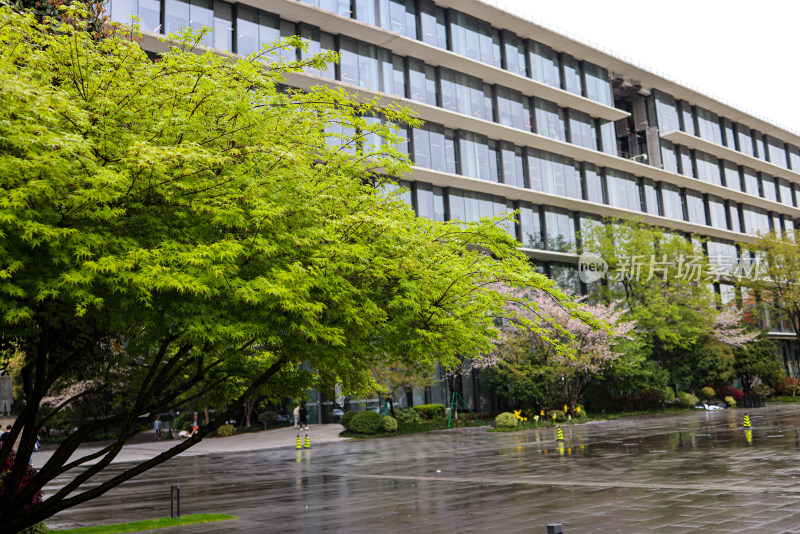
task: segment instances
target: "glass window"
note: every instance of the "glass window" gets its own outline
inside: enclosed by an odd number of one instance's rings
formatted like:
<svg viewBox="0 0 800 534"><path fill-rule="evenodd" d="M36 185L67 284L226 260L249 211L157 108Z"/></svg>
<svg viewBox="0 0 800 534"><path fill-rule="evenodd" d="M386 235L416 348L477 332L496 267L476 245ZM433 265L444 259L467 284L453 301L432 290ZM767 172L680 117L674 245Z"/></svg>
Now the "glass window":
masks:
<svg viewBox="0 0 800 534"><path fill-rule="evenodd" d="M696 135L693 116L691 106L688 102L683 101L679 101L678 103L680 111L681 130L691 135Z"/></svg>
<svg viewBox="0 0 800 534"><path fill-rule="evenodd" d="M657 125L661 133L666 133L680 130L679 124L679 120L677 108L677 103L674 97L665 93L655 90L655 97L657 120Z"/></svg>
<svg viewBox="0 0 800 534"><path fill-rule="evenodd" d="M680 173L685 176L693 177L695 176L693 168L692 158L689 149L683 146L677 145L675 147L678 155L679 167Z"/></svg>
<svg viewBox="0 0 800 534"><path fill-rule="evenodd" d="M761 173L761 185L762 197L773 202L777 202L777 194L776 189L775 178L770 175L766 173Z"/></svg>
<svg viewBox="0 0 800 534"><path fill-rule="evenodd" d="M375 0L355 0L355 9L356 19L371 25L377 25L377 16Z"/></svg>
<svg viewBox="0 0 800 534"><path fill-rule="evenodd" d="M585 113L570 109L568 111L570 130L570 141L574 144L588 148L593 150L597 150L597 134L594 119Z"/></svg>
<svg viewBox="0 0 800 534"><path fill-rule="evenodd" d="M674 144L671 142L661 138L660 142L661 152L662 168L667 171L678 174L679 172L678 160Z"/></svg>
<svg viewBox="0 0 800 534"><path fill-rule="evenodd" d="M557 263L550 263L550 276L562 290L567 291L575 295L580 295L582 291L581 288L581 283L577 269L572 265Z"/></svg>
<svg viewBox="0 0 800 534"><path fill-rule="evenodd" d="M517 91L498 86L496 89L497 99L497 121L501 124L523 130L530 131L531 121L529 99Z"/></svg>
<svg viewBox="0 0 800 534"><path fill-rule="evenodd" d="M534 41L529 41L529 55L531 71L531 77L540 82L555 87L561 87L560 70L557 54L548 46Z"/></svg>
<svg viewBox="0 0 800 534"><path fill-rule="evenodd" d="M491 218L514 210L508 206L506 199L483 193L479 193L451 188L448 194L449 214L451 220L458 220L468 222L477 221L484 218ZM514 224L510 220L501 224L509 235L515 236Z"/></svg>
<svg viewBox="0 0 800 534"><path fill-rule="evenodd" d="M671 184L661 183L660 187L662 210L662 216L675 220L684 220L683 207L683 201L679 189Z"/></svg>
<svg viewBox="0 0 800 534"><path fill-rule="evenodd" d="M525 49L524 40L520 39L513 33L508 31L504 31L503 36L505 67L507 71L523 76L527 76L526 54Z"/></svg>
<svg viewBox="0 0 800 534"><path fill-rule="evenodd" d="M589 163L584 163L583 166L585 200L601 204L605 202L603 191L603 178L597 167L593 164Z"/></svg>
<svg viewBox="0 0 800 534"><path fill-rule="evenodd" d="M753 143L751 131L746 127L737 123L735 128L737 136L737 150L749 156L755 156L753 147Z"/></svg>
<svg viewBox="0 0 800 534"><path fill-rule="evenodd" d="M280 20L276 15L262 11L259 11L259 48L261 48L277 41L281 38L280 29Z"/></svg>
<svg viewBox="0 0 800 534"><path fill-rule="evenodd" d="M744 192L756 196L760 196L758 178L757 173L753 170L747 167L742 167L742 171L744 187Z"/></svg>
<svg viewBox="0 0 800 534"><path fill-rule="evenodd" d="M415 0L378 0L379 4L380 20L381 27L413 39L417 39L416 16Z"/></svg>
<svg viewBox="0 0 800 534"><path fill-rule="evenodd" d="M140 19L138 22L142 30L149 31L155 33L161 33L161 8L159 0L111 0L109 16L115 21L125 24L129 24L132 22L131 15L136 16Z"/></svg>
<svg viewBox="0 0 800 534"><path fill-rule="evenodd" d="M340 41L340 77L341 81L376 91L380 90L379 83L379 75L377 55L377 46L341 36Z"/></svg>
<svg viewBox="0 0 800 534"><path fill-rule="evenodd" d="M582 199L580 172L576 168L575 161L570 158L534 149L528 148L528 159L529 185L531 189L561 196Z"/></svg>
<svg viewBox="0 0 800 534"><path fill-rule="evenodd" d="M710 219L710 226L719 229L727 230L728 229L725 205L723 199L720 197L709 195L708 198L708 208Z"/></svg>
<svg viewBox="0 0 800 534"><path fill-rule="evenodd" d="M501 149L501 155L503 183L517 187L525 188L524 163L524 148L516 147L511 144L503 141L500 145Z"/></svg>
<svg viewBox="0 0 800 534"><path fill-rule="evenodd" d="M722 169L724 173L726 187L738 191L742 191L741 178L738 166L728 161L721 161Z"/></svg>
<svg viewBox="0 0 800 534"><path fill-rule="evenodd" d="M558 208L546 207L544 209L546 240L547 250L566 252L573 251L575 244L575 225L572 213Z"/></svg>
<svg viewBox="0 0 800 534"><path fill-rule="evenodd" d="M564 110L560 108L554 103L535 97L534 102L535 108L536 132L540 135L563 141L566 141Z"/></svg>
<svg viewBox="0 0 800 534"><path fill-rule="evenodd" d="M216 49L230 52L233 48L233 13L232 4L218 0L213 2L213 31L212 36L213 42L212 46Z"/></svg>
<svg viewBox="0 0 800 534"><path fill-rule="evenodd" d="M578 95L582 95L582 88L580 66L578 62L570 55L562 53L560 59L561 59L562 73L562 88L571 93Z"/></svg>
<svg viewBox="0 0 800 534"><path fill-rule="evenodd" d="M786 180L781 178L777 181L780 198L779 201L783 204L789 206L795 206L794 199L793 191L791 184Z"/></svg>
<svg viewBox="0 0 800 534"><path fill-rule="evenodd" d="M769 232L770 228L769 218L766 211L752 206L742 205L742 221L745 233L749 235L755 235L767 233Z"/></svg>
<svg viewBox="0 0 800 534"><path fill-rule="evenodd" d="M191 0L189 10L189 25L194 31L198 31L205 26L214 29L214 12L211 0ZM207 46L213 47L214 41L213 31L206 34L202 42Z"/></svg>
<svg viewBox="0 0 800 534"><path fill-rule="evenodd" d="M774 213L771 217L771 228L776 234L780 235L783 231L782 220L780 216Z"/></svg>
<svg viewBox="0 0 800 534"><path fill-rule="evenodd" d="M384 49L380 49L381 61L382 83L382 91L387 94L390 94L402 97L406 97L405 66L405 62L403 57L394 55L389 51ZM435 95L434 97L434 106L435 104Z"/></svg>
<svg viewBox="0 0 800 534"><path fill-rule="evenodd" d="M165 12L164 17L165 29L164 33L168 35L173 33L177 33L181 28L188 26L190 17L189 12L189 4L188 0L165 0L164 7Z"/></svg>
<svg viewBox="0 0 800 534"><path fill-rule="evenodd" d="M703 181L718 185L722 185L722 178L718 159L711 155L698 151L694 151L695 159L695 163L697 171L697 178Z"/></svg>
<svg viewBox="0 0 800 534"><path fill-rule="evenodd" d="M447 33L444 9L435 5L434 3L428 0L422 0L419 4L421 40L426 43L443 49L447 49Z"/></svg>
<svg viewBox="0 0 800 534"><path fill-rule="evenodd" d="M789 158L789 162L790 168L796 172L800 172L800 148L790 145L788 145L787 149Z"/></svg>
<svg viewBox="0 0 800 534"><path fill-rule="evenodd" d="M301 53L301 59L306 59L321 52L336 51L334 35L322 32L317 28L301 24L300 31L300 35L308 44L307 51ZM335 65L331 63L327 65L325 69L315 69L307 68L306 72L310 74L327 78L335 79Z"/></svg>
<svg viewBox="0 0 800 534"><path fill-rule="evenodd" d="M351 18L351 5L350 0L302 0L311 4L326 10L331 11L347 18Z"/></svg>
<svg viewBox="0 0 800 534"><path fill-rule="evenodd" d="M453 172L448 167L445 145L446 144L444 127L431 123L427 123L418 128L413 128L413 150L414 148L413 160L416 165L438 171L447 172Z"/></svg>
<svg viewBox="0 0 800 534"><path fill-rule="evenodd" d="M722 306L735 305L736 303L736 293L735 286L727 284L719 284L720 296ZM732 264L738 261L734 255L734 260L732 260Z"/></svg>
<svg viewBox="0 0 800 534"><path fill-rule="evenodd" d="M766 136L766 144L768 152L769 160L772 163L783 168L788 168L788 165L786 151L784 144L779 140L770 136Z"/></svg>
<svg viewBox="0 0 800 534"><path fill-rule="evenodd" d="M243 5L239 5L237 11L237 53L241 55L248 55L256 52L259 48L258 10L249 6Z"/></svg>
<svg viewBox="0 0 800 534"><path fill-rule="evenodd" d="M417 215L437 221L445 221L444 198L443 189L439 187L435 187L428 184L417 182L414 189Z"/></svg>
<svg viewBox="0 0 800 534"><path fill-rule="evenodd" d="M657 192L654 181L650 179L643 179L642 182L646 212L653 215L660 215L660 209Z"/></svg>
<svg viewBox="0 0 800 534"><path fill-rule="evenodd" d="M696 111L698 130L698 137L717 144L722 145L722 134L718 116L714 113L700 107L696 107Z"/></svg>
<svg viewBox="0 0 800 534"><path fill-rule="evenodd" d="M436 105L435 78L435 71L431 66L429 71L427 67L422 61L412 58L408 58L408 73L409 99L431 105ZM428 75L432 76L433 87L433 91L429 93Z"/></svg>
<svg viewBox="0 0 800 534"><path fill-rule="evenodd" d="M526 202L520 202L519 207L519 225L520 237L523 247L534 249L544 249L540 213L540 207Z"/></svg>
<svg viewBox="0 0 800 534"><path fill-rule="evenodd" d="M583 63L583 73L586 97L611 107L614 105L613 101L611 85L607 69L598 66L585 61Z"/></svg>
<svg viewBox="0 0 800 534"><path fill-rule="evenodd" d="M501 54L499 32L487 23L469 15L451 9L450 14L450 26L452 51L456 53L501 68Z"/></svg>
<svg viewBox="0 0 800 534"><path fill-rule="evenodd" d="M641 194L638 182L636 178L626 173L612 169L606 169L606 185L607 189L608 203L613 206L634 211L642 211L642 201Z"/></svg>
<svg viewBox="0 0 800 534"><path fill-rule="evenodd" d="M460 165L459 170L462 175L489 181L496 181L497 164L496 161L490 161L489 144L487 137L473 132L459 131L459 161ZM492 164L494 167L494 172L492 172Z"/></svg>
<svg viewBox="0 0 800 534"><path fill-rule="evenodd" d="M703 200L702 195L693 191L686 191L685 195L686 203L686 209L689 221L696 224L707 225L705 210L705 206Z"/></svg>
<svg viewBox="0 0 800 534"><path fill-rule="evenodd" d="M388 181L383 182L380 188L384 193L390 193L399 191L397 198L398 198L413 208L413 197L411 189L411 183L404 180L396 180L397 183L393 183Z"/></svg>
<svg viewBox="0 0 800 534"><path fill-rule="evenodd" d="M730 221L730 230L737 232L742 232L740 215L740 211L738 205L734 202L730 202L728 206L728 213Z"/></svg>
<svg viewBox="0 0 800 534"><path fill-rule="evenodd" d="M723 137L723 145L734 150L735 150L736 143L733 125L730 120L726 118L721 118L721 125Z"/></svg>
<svg viewBox="0 0 800 534"><path fill-rule="evenodd" d="M602 148L602 152L616 156L618 155L618 149L615 124L612 122L601 122L600 129Z"/></svg>
<svg viewBox="0 0 800 534"><path fill-rule="evenodd" d="M441 68L441 77L442 107L449 110L487 120L493 120L492 87L479 79L462 73L458 73L449 69Z"/></svg>
<svg viewBox="0 0 800 534"><path fill-rule="evenodd" d="M764 144L763 136L757 131L753 130L752 135L755 147L756 157L760 159L765 161L767 160L765 142Z"/></svg>

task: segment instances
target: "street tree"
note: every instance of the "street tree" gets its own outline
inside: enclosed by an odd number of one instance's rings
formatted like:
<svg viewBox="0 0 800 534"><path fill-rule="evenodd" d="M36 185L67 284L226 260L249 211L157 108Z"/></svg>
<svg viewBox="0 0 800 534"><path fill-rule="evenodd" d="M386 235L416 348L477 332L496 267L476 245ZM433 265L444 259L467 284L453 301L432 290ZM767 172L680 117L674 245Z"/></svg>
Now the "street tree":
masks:
<svg viewBox="0 0 800 534"><path fill-rule="evenodd" d="M132 36L117 28L105 40L67 24L55 31L32 16L0 6L0 306L3 358L19 357L21 392L19 417L0 452L0 464L5 466L18 439L16 459L4 476L4 494L0 504L0 532L14 532L91 499L186 450L216 430L253 395L296 398L316 383L341 383L348 394L375 390L371 368L396 365L423 372L437 361L445 365L491 352L497 332L493 318L505 310L505 298L495 284L537 288L586 322L593 320L545 277L534 272L512 238L493 219L470 224L441 223L419 218L391 190L392 177L409 172L409 161L398 149L397 125L417 124L404 110L320 87L305 93L285 88L285 75L323 66L333 54L297 61L281 60L283 51L305 45L295 37L238 61L195 50L201 37L187 31L166 43L169 49L153 63ZM131 463L112 476L100 476L126 443L158 414L221 390L233 392L227 404L196 435L143 462ZM82 421L31 479L26 473L37 432L82 399L100 395L113 400L110 411ZM112 427L119 438L91 453L78 448L88 439ZM64 483L38 502L37 493L59 476Z"/></svg>

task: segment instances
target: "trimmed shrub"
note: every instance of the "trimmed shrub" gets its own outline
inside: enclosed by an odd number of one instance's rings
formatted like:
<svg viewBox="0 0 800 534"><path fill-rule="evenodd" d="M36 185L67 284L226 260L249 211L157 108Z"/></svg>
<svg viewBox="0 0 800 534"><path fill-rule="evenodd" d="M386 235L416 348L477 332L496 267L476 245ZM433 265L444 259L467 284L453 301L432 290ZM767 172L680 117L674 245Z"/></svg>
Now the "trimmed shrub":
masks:
<svg viewBox="0 0 800 534"><path fill-rule="evenodd" d="M553 422L553 415L555 414L557 422L562 422L566 420L566 415L563 410L550 410L547 414L547 422Z"/></svg>
<svg viewBox="0 0 800 534"><path fill-rule="evenodd" d="M395 417L399 423L417 423L422 422L423 419L421 414L419 412L412 409L395 409Z"/></svg>
<svg viewBox="0 0 800 534"><path fill-rule="evenodd" d="M363 434L374 434L383 428L383 422L384 416L377 412L371 411L365 411L361 412L358 412L350 418L348 429L353 432Z"/></svg>
<svg viewBox="0 0 800 534"><path fill-rule="evenodd" d="M765 397L773 396L774 390L766 384L762 383L757 385L752 389L755 394L766 396Z"/></svg>
<svg viewBox="0 0 800 534"><path fill-rule="evenodd" d="M228 424L220 426L216 433L218 437L229 437L235 435L236 431L235 426Z"/></svg>
<svg viewBox="0 0 800 534"><path fill-rule="evenodd" d="M736 404L736 400L731 396L726 396L724 399L726 403L727 403L729 407L734 407Z"/></svg>
<svg viewBox="0 0 800 534"><path fill-rule="evenodd" d="M398 421L394 417L386 415L383 419L383 430L387 432L393 432L397 431L398 427Z"/></svg>
<svg viewBox="0 0 800 534"><path fill-rule="evenodd" d="M416 411L421 415L423 419L430 420L445 417L445 406L442 404L426 404L412 407L412 410Z"/></svg>
<svg viewBox="0 0 800 534"><path fill-rule="evenodd" d="M699 401L697 397L687 392L681 391L677 393L677 397L681 405L687 407L692 407L696 405Z"/></svg>
<svg viewBox="0 0 800 534"><path fill-rule="evenodd" d="M715 399L716 393L713 388L707 386L703 388L698 393L698 397L704 400L710 400Z"/></svg>
<svg viewBox="0 0 800 534"><path fill-rule="evenodd" d="M497 428L514 428L518 426L519 421L515 415L511 413L507 412L503 412L496 417L495 420Z"/></svg>
<svg viewBox="0 0 800 534"><path fill-rule="evenodd" d="M353 417L357 412L351 411L346 411L342 416L340 419L339 423L347 429L349 430L350 429L349 424L351 420Z"/></svg>

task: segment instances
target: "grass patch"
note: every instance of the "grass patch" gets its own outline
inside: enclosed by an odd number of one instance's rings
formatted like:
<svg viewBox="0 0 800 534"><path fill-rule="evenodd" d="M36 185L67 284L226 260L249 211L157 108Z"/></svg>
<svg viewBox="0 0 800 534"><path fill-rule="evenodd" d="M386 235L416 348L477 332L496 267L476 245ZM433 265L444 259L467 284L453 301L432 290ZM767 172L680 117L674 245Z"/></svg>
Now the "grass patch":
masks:
<svg viewBox="0 0 800 534"><path fill-rule="evenodd" d="M425 432L436 430L443 430L448 428L448 420L446 418L429 421L424 421L416 423L408 423L398 422L398 431L392 432L381 432L374 434L361 434L348 431L343 431L339 436L360 439L387 437ZM470 418L461 417L451 422L450 428L457 428L487 426L491 424L491 420L480 421L476 421Z"/></svg>
<svg viewBox="0 0 800 534"><path fill-rule="evenodd" d="M162 518L110 525L82 527L81 528L62 530L51 530L50 532L62 534L115 534L170 527L184 525L226 520L237 519L237 517L224 514L193 514L175 518Z"/></svg>
<svg viewBox="0 0 800 534"><path fill-rule="evenodd" d="M796 403L800 402L800 395L794 397L788 396L771 397L765 398L766 402L779 402L792 403Z"/></svg>

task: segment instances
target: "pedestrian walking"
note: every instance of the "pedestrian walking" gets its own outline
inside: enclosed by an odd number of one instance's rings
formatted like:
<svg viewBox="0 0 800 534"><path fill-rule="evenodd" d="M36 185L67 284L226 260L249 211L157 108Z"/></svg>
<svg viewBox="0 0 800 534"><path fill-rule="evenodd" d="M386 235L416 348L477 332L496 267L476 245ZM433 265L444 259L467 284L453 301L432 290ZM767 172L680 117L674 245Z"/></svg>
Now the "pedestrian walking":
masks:
<svg viewBox="0 0 800 534"><path fill-rule="evenodd" d="M10 436L11 431L12 427L11 425L7 425L6 429L4 432L0 433L0 448Z"/></svg>
<svg viewBox="0 0 800 534"><path fill-rule="evenodd" d="M300 405L296 406L293 412L294 418L294 429L299 429L300 419Z"/></svg>
<svg viewBox="0 0 800 534"><path fill-rule="evenodd" d="M307 417L308 419L308 414L305 403L302 403L299 408L299 420L300 428L308 429L308 424Z"/></svg>
<svg viewBox="0 0 800 534"><path fill-rule="evenodd" d="M156 440L160 440L162 436L162 422L160 418L160 416L157 416L155 420L154 425L155 438Z"/></svg>
<svg viewBox="0 0 800 534"><path fill-rule="evenodd" d="M40 437L37 433L33 449L33 450L30 457L29 462L32 466L33 463L32 461L33 455L33 454L39 451L41 444Z"/></svg>

